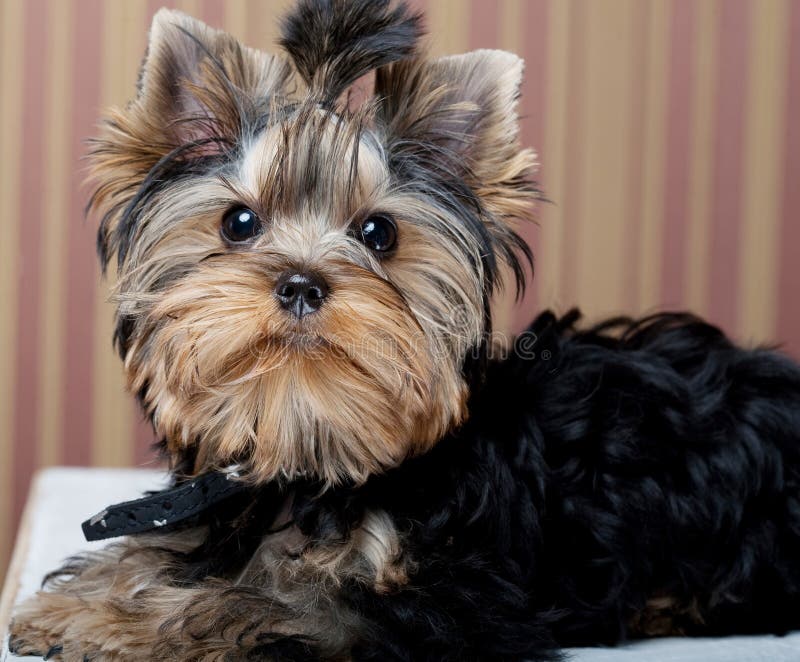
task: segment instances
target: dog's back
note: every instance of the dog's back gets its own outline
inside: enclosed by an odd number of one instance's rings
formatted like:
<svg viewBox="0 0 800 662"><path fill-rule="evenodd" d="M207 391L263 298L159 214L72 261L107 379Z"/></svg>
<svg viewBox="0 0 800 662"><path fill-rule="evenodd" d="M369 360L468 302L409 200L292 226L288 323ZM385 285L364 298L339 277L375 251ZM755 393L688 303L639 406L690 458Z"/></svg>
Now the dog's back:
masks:
<svg viewBox="0 0 800 662"><path fill-rule="evenodd" d="M414 563L413 587L382 596L354 589L350 595L360 612L368 615L372 631L361 652L367 659L385 659L400 651L416 654L408 659L546 659L562 645L612 643L643 636L785 631L800 626L800 567L796 564L800 543L800 367L775 351L738 349L717 329L687 314L658 315L637 322L618 319L586 331L576 331L574 312L560 319L547 312L537 318L506 360L490 363L485 383L473 395L468 423L430 453L368 483L355 502L387 511L404 533L406 554Z"/></svg>
<svg viewBox="0 0 800 662"><path fill-rule="evenodd" d="M543 551L536 594L567 610L555 628L561 643L614 641L624 637L673 633L782 632L800 625L800 438L800 368L788 358L768 349L744 350L733 345L718 329L687 314L661 314L638 321L615 320L583 332L573 330L573 313L559 320L545 313L530 328L541 350L536 357L513 357L499 372L515 371L516 379L496 378L516 400L507 411L526 411L525 427L533 444L540 448L546 484L541 522Z"/></svg>

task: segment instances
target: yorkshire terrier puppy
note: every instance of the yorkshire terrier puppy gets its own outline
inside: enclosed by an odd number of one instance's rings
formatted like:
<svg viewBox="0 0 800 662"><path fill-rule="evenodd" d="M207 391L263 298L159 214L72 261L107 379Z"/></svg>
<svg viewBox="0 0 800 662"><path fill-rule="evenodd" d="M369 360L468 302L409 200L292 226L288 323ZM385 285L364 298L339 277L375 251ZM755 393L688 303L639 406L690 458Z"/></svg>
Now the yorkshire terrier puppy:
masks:
<svg viewBox="0 0 800 662"><path fill-rule="evenodd" d="M179 491L227 470L236 488L181 521L155 517L157 528L72 560L46 580L45 589L18 609L9 636L12 651L70 660L553 660L565 645L610 644L636 637L674 633L781 632L800 626L800 368L775 351L738 349L715 328L686 314L660 315L636 322L618 319L588 330L576 329L577 314L539 316L505 357L494 356L489 302L504 264L522 287L529 251L513 228L537 200L534 153L520 146L516 107L523 62L509 53L488 50L431 60L417 47L421 19L402 4L379 0L302 0L283 23L283 56L260 53L180 13L161 10L155 18L135 100L108 115L92 150L100 261L116 263L117 344L130 384L159 435ZM351 85L372 72L375 92L359 105L352 102ZM108 527L114 511L106 510L89 525ZM163 513L177 509L163 496Z"/></svg>

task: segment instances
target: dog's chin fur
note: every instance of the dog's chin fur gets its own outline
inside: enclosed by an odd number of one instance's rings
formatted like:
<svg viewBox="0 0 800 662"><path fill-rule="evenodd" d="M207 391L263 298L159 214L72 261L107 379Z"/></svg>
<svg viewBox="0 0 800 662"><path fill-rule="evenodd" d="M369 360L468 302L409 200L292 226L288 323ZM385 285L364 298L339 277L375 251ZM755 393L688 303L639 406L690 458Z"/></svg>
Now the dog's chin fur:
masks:
<svg viewBox="0 0 800 662"><path fill-rule="evenodd" d="M283 312L270 292L275 282L267 275L276 271L264 255L209 260L196 273L168 291L149 313L154 323L131 344L126 364L135 388L146 392L144 399L152 409L155 423L169 441L169 451L177 454L197 443L194 472L236 463L249 480L259 482L311 474L328 483L359 482L429 448L448 428L461 421L465 407L466 386L446 347L430 343L396 290L368 271L345 262L324 264L332 295L320 312L299 322Z"/></svg>
<svg viewBox="0 0 800 662"><path fill-rule="evenodd" d="M101 262L116 262L117 343L129 381L162 440L177 483L233 463L248 485L194 519L75 558L47 579L45 590L19 608L11 628L10 649L71 660L401 660L409 662L556 660L563 644L611 644L636 636L789 630L800 626L800 368L774 351L738 349L715 328L688 315L666 314L638 322L617 320L583 332L574 327L579 315L541 315L505 360L490 358L490 300L505 266L521 287L530 253L512 227L536 201L533 152L520 147L515 104L523 65L514 55L491 50L432 60L417 48L421 20L402 5L380 0L302 0L284 23L284 56L268 56L174 11L156 14L136 100L108 117L92 149ZM316 311L298 319L279 304L281 278L301 273L326 283ZM387 252L370 248L359 227L377 216L394 218L398 242ZM225 214L242 206L260 219L259 231L235 242L225 235ZM347 86L374 70L375 94L359 108L348 107Z"/></svg>

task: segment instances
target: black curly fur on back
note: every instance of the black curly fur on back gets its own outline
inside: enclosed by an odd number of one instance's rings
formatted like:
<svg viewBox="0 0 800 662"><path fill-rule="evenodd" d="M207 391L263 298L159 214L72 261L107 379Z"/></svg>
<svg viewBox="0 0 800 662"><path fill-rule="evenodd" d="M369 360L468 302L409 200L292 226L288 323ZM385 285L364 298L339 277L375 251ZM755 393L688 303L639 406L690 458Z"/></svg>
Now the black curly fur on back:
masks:
<svg viewBox="0 0 800 662"><path fill-rule="evenodd" d="M312 540L345 539L368 507L386 509L406 536L406 553L418 563L408 588L382 595L356 583L343 587L344 602L366 619L369 630L354 652L356 660L546 660L558 658L560 646L619 642L637 634L629 626L654 598L672 605L672 628L687 634L722 634L732 632L784 632L800 624L800 368L778 352L737 349L719 330L687 314L660 314L640 321L614 320L586 331L576 331L577 312L559 318L544 312L528 329L529 351L489 365L484 388L474 394L468 423L429 453L359 487L320 493L314 484L296 485L293 519ZM231 502L216 515L210 537L186 566L189 581L232 570L260 541L276 494L274 486Z"/></svg>

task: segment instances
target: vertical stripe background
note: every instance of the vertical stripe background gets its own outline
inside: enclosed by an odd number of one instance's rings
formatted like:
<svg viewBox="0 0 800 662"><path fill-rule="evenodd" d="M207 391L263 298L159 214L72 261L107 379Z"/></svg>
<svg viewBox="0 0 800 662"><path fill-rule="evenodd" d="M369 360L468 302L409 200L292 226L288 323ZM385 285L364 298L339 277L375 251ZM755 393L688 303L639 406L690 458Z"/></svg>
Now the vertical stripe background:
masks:
<svg viewBox="0 0 800 662"><path fill-rule="evenodd" d="M642 313L662 307L692 308L745 342L780 343L800 357L800 122L800 0L412 0L427 13L430 48L436 55L478 48L506 48L527 60L520 107L523 139L540 155L539 182L549 200L539 206L536 223L520 228L536 254L536 277L519 304L505 292L494 305L498 329L520 329L539 308L579 305L590 319L621 312ZM151 462L152 435L125 391L119 363L111 347L112 315L107 283L100 280L94 254L94 220L82 218L88 193L83 184L85 139L92 135L101 107L124 103L132 94L151 16L162 4L182 9L261 48L271 48L276 38L276 20L292 0L0 0L0 199L4 233L0 242L0 567L4 568L32 471L45 464L144 465Z"/></svg>

